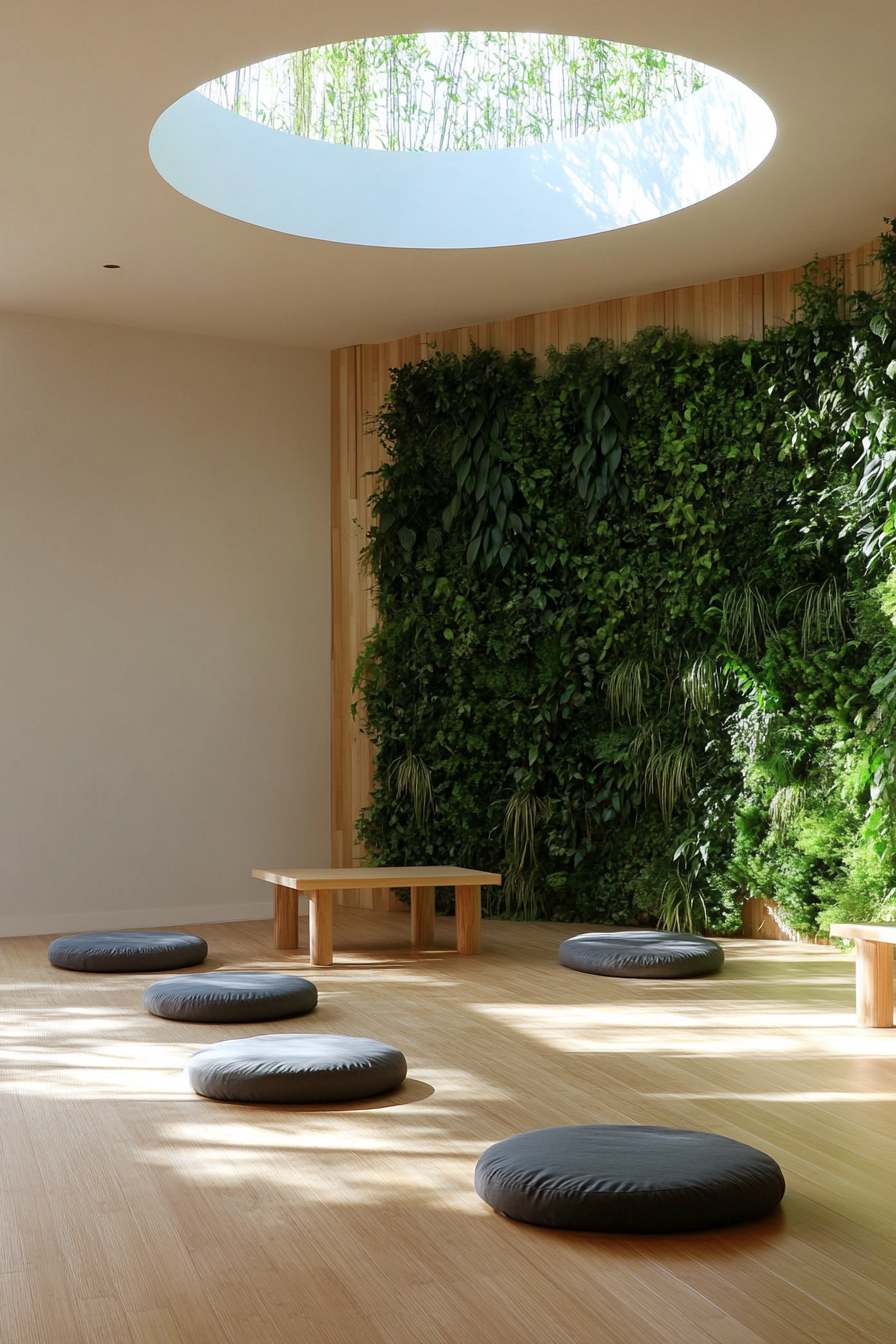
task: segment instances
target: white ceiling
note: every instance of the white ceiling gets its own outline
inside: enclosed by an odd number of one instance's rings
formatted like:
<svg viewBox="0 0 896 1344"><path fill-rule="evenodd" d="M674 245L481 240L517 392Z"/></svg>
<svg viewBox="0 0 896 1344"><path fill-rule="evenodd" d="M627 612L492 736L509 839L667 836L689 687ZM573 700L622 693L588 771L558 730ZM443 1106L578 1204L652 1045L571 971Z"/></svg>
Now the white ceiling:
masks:
<svg viewBox="0 0 896 1344"><path fill-rule="evenodd" d="M853 13L839 0L573 0L557 0L548 10L531 0L327 0L94 0L8 0L0 24L0 308L154 328L331 348L800 264L812 256L850 249L881 231L883 215L896 215L896 139L892 104L896 30L895 0L868 0ZM210 77L280 52L367 35L447 28L563 31L658 47L701 60L741 78L767 101L778 120L778 140L769 158L745 181L696 207L632 228L563 242L477 251L410 251L356 247L282 235L220 216L175 193L152 168L146 145L155 120L169 104Z"/></svg>

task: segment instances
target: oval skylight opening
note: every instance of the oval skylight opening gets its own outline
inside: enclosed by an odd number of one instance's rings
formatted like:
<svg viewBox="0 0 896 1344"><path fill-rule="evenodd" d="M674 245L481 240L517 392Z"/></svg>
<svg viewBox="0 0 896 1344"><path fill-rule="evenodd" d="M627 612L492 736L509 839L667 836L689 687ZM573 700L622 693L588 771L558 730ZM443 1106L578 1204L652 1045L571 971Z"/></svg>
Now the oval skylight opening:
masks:
<svg viewBox="0 0 896 1344"><path fill-rule="evenodd" d="M262 227L306 237L365 246L442 249L521 245L584 236L655 219L706 199L745 177L767 156L775 140L775 120L766 104L737 79L676 55L589 39L514 33L438 33L367 39L288 54L221 76L176 102L155 122L149 150L157 170L178 191L213 210Z"/></svg>

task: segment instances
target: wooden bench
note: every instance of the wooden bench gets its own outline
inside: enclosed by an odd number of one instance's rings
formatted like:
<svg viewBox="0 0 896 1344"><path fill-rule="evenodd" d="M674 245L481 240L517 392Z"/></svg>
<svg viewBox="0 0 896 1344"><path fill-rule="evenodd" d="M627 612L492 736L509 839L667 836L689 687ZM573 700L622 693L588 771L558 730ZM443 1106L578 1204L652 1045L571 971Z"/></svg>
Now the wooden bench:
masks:
<svg viewBox="0 0 896 1344"><path fill-rule="evenodd" d="M434 940L435 886L453 886L455 890L457 951L463 955L481 952L481 885L501 885L501 875L449 866L376 868L252 870L253 877L274 884L274 942L277 949L295 949L298 945L298 892L307 893L309 900L310 961L314 965L331 965L333 960L333 891L363 887L368 889L411 888L411 942L414 947L431 946Z"/></svg>
<svg viewBox="0 0 896 1344"><path fill-rule="evenodd" d="M867 1027L892 1028L894 1023L893 946L896 942L896 924L833 924L830 929L831 936L855 941L856 948L856 1000L858 1024Z"/></svg>

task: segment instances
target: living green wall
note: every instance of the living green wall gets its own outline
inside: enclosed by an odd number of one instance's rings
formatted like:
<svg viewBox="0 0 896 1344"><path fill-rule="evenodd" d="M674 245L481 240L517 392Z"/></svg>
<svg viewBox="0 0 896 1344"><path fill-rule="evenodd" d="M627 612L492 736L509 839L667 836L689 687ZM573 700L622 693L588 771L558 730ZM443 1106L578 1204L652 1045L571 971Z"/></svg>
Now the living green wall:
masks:
<svg viewBox="0 0 896 1344"><path fill-rule="evenodd" d="M896 233L880 238L880 288L845 298L840 277L811 266L796 291L801 317L758 341L698 345L687 335L648 329L621 349L598 341L551 354L544 374L530 355L472 348L464 359L440 354L393 371L391 391L374 425L388 456L376 480L367 558L378 588L378 620L359 663L356 682L377 749L374 796L358 827L374 863L449 862L504 871L505 885L489 892L492 915L618 922L641 917L673 927L735 927L745 894L779 900L793 928L824 933L832 920L895 917L891 812L891 688L896 691L896 576L892 546L896 476Z"/></svg>

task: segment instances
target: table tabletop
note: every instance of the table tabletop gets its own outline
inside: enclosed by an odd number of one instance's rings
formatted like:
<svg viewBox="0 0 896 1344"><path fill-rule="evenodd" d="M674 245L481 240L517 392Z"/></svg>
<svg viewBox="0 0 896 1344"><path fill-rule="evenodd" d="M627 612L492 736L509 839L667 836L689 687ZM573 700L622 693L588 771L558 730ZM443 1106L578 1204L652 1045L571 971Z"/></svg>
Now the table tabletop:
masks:
<svg viewBox="0 0 896 1344"><path fill-rule="evenodd" d="M846 939L868 941L883 943L896 944L896 924L892 923L867 924L859 923L839 923L830 925L830 932L832 936Z"/></svg>
<svg viewBox="0 0 896 1344"><path fill-rule="evenodd" d="M465 886L501 885L501 874L450 866L413 866L409 867L347 868L287 868L276 870L252 870L252 877L300 891L360 889L379 889L401 887Z"/></svg>

